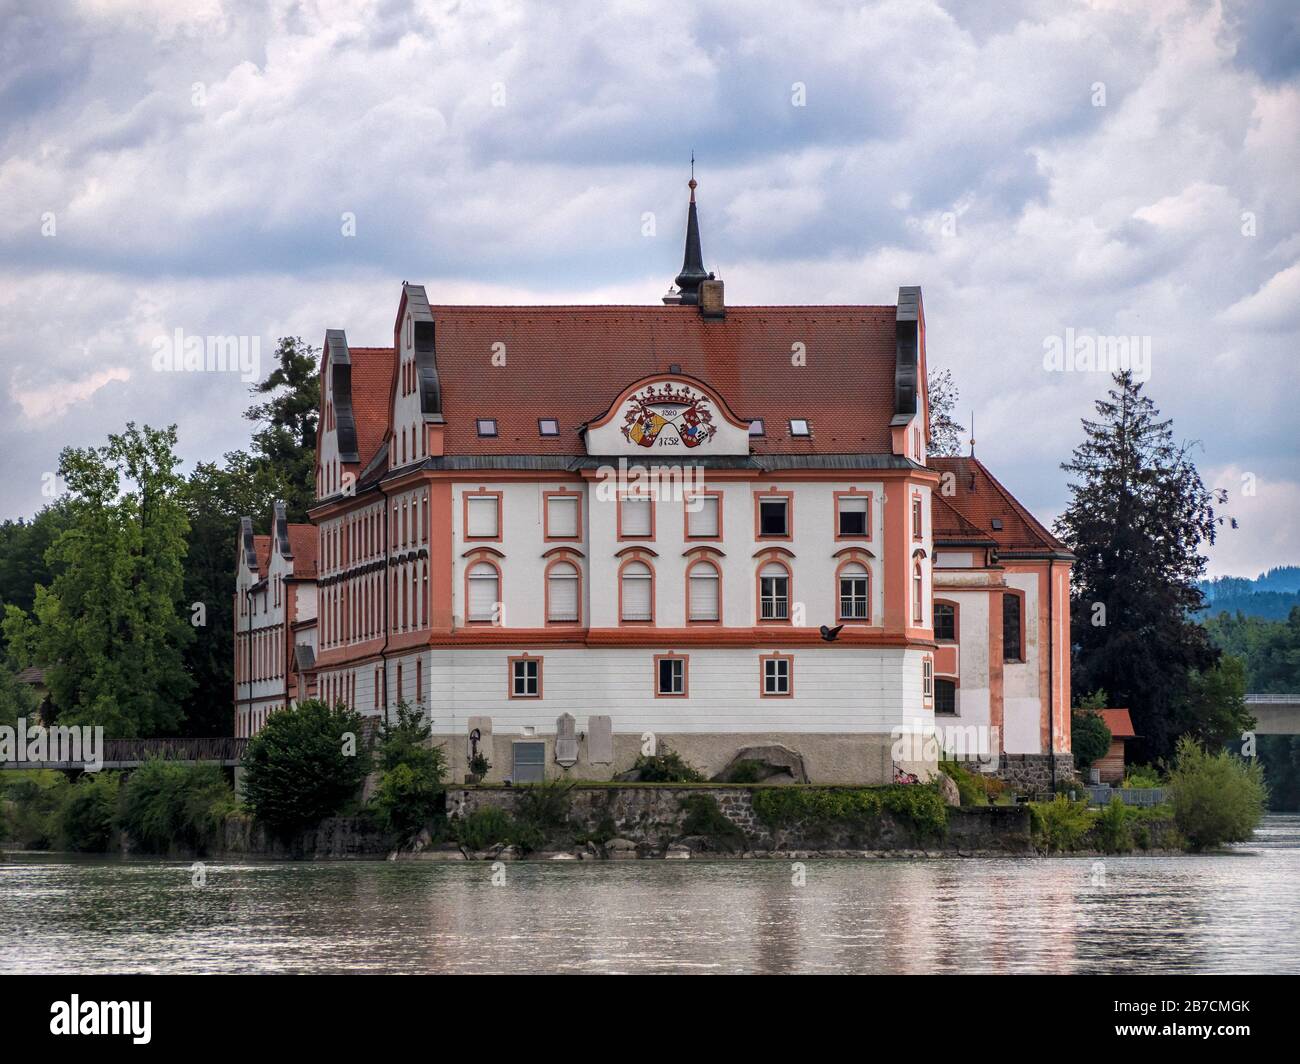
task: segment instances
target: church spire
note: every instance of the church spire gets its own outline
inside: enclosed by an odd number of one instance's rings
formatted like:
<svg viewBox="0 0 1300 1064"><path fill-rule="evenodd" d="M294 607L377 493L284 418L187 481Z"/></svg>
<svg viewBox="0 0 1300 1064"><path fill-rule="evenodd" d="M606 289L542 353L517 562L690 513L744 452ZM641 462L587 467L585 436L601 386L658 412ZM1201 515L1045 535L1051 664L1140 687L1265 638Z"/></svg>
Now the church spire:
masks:
<svg viewBox="0 0 1300 1064"><path fill-rule="evenodd" d="M690 191L684 259L682 269L674 281L680 292L663 298L666 302L694 305L699 302L699 286L704 281L710 279L710 275L704 269L695 194L697 183L694 177L694 158L692 152L691 163L691 177L688 183Z"/></svg>

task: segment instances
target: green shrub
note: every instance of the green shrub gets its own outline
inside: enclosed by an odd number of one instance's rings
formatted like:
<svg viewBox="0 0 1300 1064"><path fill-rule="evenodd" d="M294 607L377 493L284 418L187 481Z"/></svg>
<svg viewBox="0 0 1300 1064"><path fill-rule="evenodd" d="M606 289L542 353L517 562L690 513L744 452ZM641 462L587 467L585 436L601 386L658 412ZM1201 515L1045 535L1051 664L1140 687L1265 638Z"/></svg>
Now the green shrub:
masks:
<svg viewBox="0 0 1300 1064"><path fill-rule="evenodd" d="M1084 772L1097 760L1107 754L1112 736L1109 728L1096 710L1105 706L1108 697L1104 691L1097 691L1072 710L1070 739L1075 763L1080 772Z"/></svg>
<svg viewBox="0 0 1300 1064"><path fill-rule="evenodd" d="M1189 737L1184 736L1177 744L1175 766L1170 775L1174 820L1191 850L1198 851L1232 842L1248 840L1261 819L1267 798L1262 770L1257 763L1244 761L1226 752L1210 754Z"/></svg>
<svg viewBox="0 0 1300 1064"><path fill-rule="evenodd" d="M959 762L945 761L940 763L939 768L957 785L961 806L979 806L986 805L1002 796L1007 789L1004 782L980 772L971 771Z"/></svg>
<svg viewBox="0 0 1300 1064"><path fill-rule="evenodd" d="M1096 815L1094 829L1099 849L1107 853L1121 854L1131 852L1135 843L1132 824L1133 817L1130 810L1118 796L1113 796L1110 802L1101 812Z"/></svg>
<svg viewBox="0 0 1300 1064"><path fill-rule="evenodd" d="M237 802L218 765L209 763L191 764L156 759L147 761L129 775L121 796L121 823L133 841L144 851L167 853L173 846L203 852L216 843L223 819L237 809Z"/></svg>
<svg viewBox="0 0 1300 1064"><path fill-rule="evenodd" d="M715 798L710 795L698 794L684 797L679 805L685 812L682 828L683 834L689 836L702 836L729 843L744 844L746 837L743 830L723 814Z"/></svg>
<svg viewBox="0 0 1300 1064"><path fill-rule="evenodd" d="M1093 824L1094 815L1088 809L1086 802L1076 802L1058 794L1051 802L1030 802L1031 830L1041 846L1050 852L1068 851L1081 848Z"/></svg>
<svg viewBox="0 0 1300 1064"><path fill-rule="evenodd" d="M309 700L271 714L260 732L250 741L245 758L244 799L256 818L283 837L317 824L326 817L337 815L358 791L369 769L369 752L361 742L362 724L360 716L340 703L331 706L319 700Z"/></svg>
<svg viewBox="0 0 1300 1064"><path fill-rule="evenodd" d="M1124 788L1147 789L1154 789L1163 786L1159 772L1152 766L1130 766L1123 783Z"/></svg>
<svg viewBox="0 0 1300 1064"><path fill-rule="evenodd" d="M499 843L504 844L510 841L513 825L509 816L500 807L489 805L478 808L467 816L454 821L453 830L456 840L463 846L470 850L479 851Z"/></svg>
<svg viewBox="0 0 1300 1064"><path fill-rule="evenodd" d="M50 770L19 770L0 773L0 784L8 798L2 811L6 822L6 832L13 845L21 849L52 849L59 842L61 814L67 794L71 788L69 780L61 773Z"/></svg>
<svg viewBox="0 0 1300 1064"><path fill-rule="evenodd" d="M514 815L517 820L546 832L561 828L568 822L571 804L571 793L574 783L558 779L534 784L517 785L514 800Z"/></svg>
<svg viewBox="0 0 1300 1064"><path fill-rule="evenodd" d="M665 745L661 747L661 752L654 755L639 755L633 767L638 774L639 782L666 783L703 782L702 773Z"/></svg>
<svg viewBox="0 0 1300 1064"><path fill-rule="evenodd" d="M443 779L446 769L446 757L442 748L431 745L429 728L422 715L403 702L398 705L396 722L385 721L381 728L378 750L381 778L371 801L371 808L380 827L406 844L431 821L440 822L444 807Z"/></svg>
<svg viewBox="0 0 1300 1064"><path fill-rule="evenodd" d="M74 851L103 853L110 849L117 821L121 779L117 773L100 771L96 773L86 773L68 790L62 806L59 832L63 845Z"/></svg>
<svg viewBox="0 0 1300 1064"><path fill-rule="evenodd" d="M763 777L763 764L756 759L743 759L734 763L726 774L724 782L740 784L750 784L759 782Z"/></svg>
<svg viewBox="0 0 1300 1064"><path fill-rule="evenodd" d="M753 805L756 815L771 829L800 823L811 826L841 825L861 829L877 827L882 812L888 811L923 837L943 836L947 823L947 809L935 787L924 785L897 785L879 788L843 788L781 787L756 790L753 795Z"/></svg>

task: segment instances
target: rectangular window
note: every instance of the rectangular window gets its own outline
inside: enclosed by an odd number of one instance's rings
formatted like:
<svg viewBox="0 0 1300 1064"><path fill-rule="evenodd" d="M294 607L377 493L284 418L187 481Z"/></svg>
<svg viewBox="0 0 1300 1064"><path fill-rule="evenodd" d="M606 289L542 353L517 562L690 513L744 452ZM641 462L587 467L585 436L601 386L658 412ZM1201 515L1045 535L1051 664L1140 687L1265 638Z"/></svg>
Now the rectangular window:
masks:
<svg viewBox="0 0 1300 1064"><path fill-rule="evenodd" d="M838 508L838 535L842 537L866 537L868 533L868 496L844 496L839 499Z"/></svg>
<svg viewBox="0 0 1300 1064"><path fill-rule="evenodd" d="M579 496L551 494L546 496L546 525L545 534L548 539L575 539L579 537Z"/></svg>
<svg viewBox="0 0 1300 1064"><path fill-rule="evenodd" d="M1003 635L1003 656L1005 662L1018 662L1023 660L1022 633L1022 601L1019 595L1008 593L1002 595Z"/></svg>
<svg viewBox="0 0 1300 1064"><path fill-rule="evenodd" d="M511 696L517 698L540 698L541 688L541 658L513 658L511 662Z"/></svg>
<svg viewBox="0 0 1300 1064"><path fill-rule="evenodd" d="M868 576L864 573L841 576L839 584L840 606L840 619L851 620L864 620L869 618L868 585Z"/></svg>
<svg viewBox="0 0 1300 1064"><path fill-rule="evenodd" d="M934 711L936 715L955 715L957 710L956 701L956 685L954 681L940 678L934 680Z"/></svg>
<svg viewBox="0 0 1300 1064"><path fill-rule="evenodd" d="M652 500L647 497L627 497L621 500L621 523L620 530L622 538L651 538L653 525Z"/></svg>
<svg viewBox="0 0 1300 1064"><path fill-rule="evenodd" d="M791 692L791 659L783 657L768 657L762 659L762 695L767 696L788 696Z"/></svg>
<svg viewBox="0 0 1300 1064"><path fill-rule="evenodd" d="M934 636L937 641L947 641L951 642L956 640L956 608L952 603L935 602L933 606L933 614Z"/></svg>
<svg viewBox="0 0 1300 1064"><path fill-rule="evenodd" d="M717 538L720 534L719 507L720 497L716 495L699 495L687 502L687 534L689 538Z"/></svg>
<svg viewBox="0 0 1300 1064"><path fill-rule="evenodd" d="M469 495L466 502L466 539L499 539L499 509L500 497L496 495Z"/></svg>
<svg viewBox="0 0 1300 1064"><path fill-rule="evenodd" d="M912 500L911 512L912 522L912 534L914 539L919 540L923 538L923 530L922 501L920 496L914 496Z"/></svg>
<svg viewBox="0 0 1300 1064"><path fill-rule="evenodd" d="M657 661L657 682L656 693L661 696L684 696L686 692L686 659L677 657L659 657Z"/></svg>
<svg viewBox="0 0 1300 1064"><path fill-rule="evenodd" d="M752 419L749 425L749 435L752 437L763 437L765 434L764 420L762 418Z"/></svg>
<svg viewBox="0 0 1300 1064"><path fill-rule="evenodd" d="M557 419L553 418L540 418L538 421L538 427L539 435L543 437L554 437L559 435L559 423Z"/></svg>
<svg viewBox="0 0 1300 1064"><path fill-rule="evenodd" d="M759 535L763 537L789 537L789 499L784 497L759 498Z"/></svg>
<svg viewBox="0 0 1300 1064"><path fill-rule="evenodd" d="M810 436L810 427L809 422L805 419L790 419L790 433L792 437L806 437Z"/></svg>
<svg viewBox="0 0 1300 1064"><path fill-rule="evenodd" d="M480 418L476 420L478 437L496 437L498 434L496 418Z"/></svg>
<svg viewBox="0 0 1300 1064"><path fill-rule="evenodd" d="M933 695L933 661L928 657L923 660L923 697L927 700L931 699Z"/></svg>

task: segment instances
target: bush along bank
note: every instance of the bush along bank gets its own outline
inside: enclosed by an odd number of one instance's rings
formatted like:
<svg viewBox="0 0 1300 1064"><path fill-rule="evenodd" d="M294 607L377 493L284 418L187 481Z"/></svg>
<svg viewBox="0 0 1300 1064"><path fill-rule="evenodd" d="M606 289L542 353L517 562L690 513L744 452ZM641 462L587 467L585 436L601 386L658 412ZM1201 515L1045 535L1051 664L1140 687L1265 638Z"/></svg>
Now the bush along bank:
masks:
<svg viewBox="0 0 1300 1064"><path fill-rule="evenodd" d="M447 795L447 826L441 839L434 833L397 857L433 859L499 859L522 858L615 859L632 857L907 856L961 852L1032 852L1027 808L997 807L969 810L948 808L934 785L920 784L872 788L835 786L699 784L568 784L559 782L528 786L451 788Z"/></svg>

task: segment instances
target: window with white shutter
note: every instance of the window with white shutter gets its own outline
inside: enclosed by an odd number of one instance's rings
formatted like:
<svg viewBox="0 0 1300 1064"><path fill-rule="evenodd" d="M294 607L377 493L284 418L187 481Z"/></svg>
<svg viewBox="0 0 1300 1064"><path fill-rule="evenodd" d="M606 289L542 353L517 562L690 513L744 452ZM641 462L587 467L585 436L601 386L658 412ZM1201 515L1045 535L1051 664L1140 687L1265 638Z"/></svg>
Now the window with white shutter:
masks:
<svg viewBox="0 0 1300 1064"><path fill-rule="evenodd" d="M466 537L473 539L489 538L496 539L499 535L499 495L472 495L467 498L467 520Z"/></svg>
<svg viewBox="0 0 1300 1064"><path fill-rule="evenodd" d="M689 619L693 621L717 621L719 617L719 572L712 563L702 562L693 566L690 570L688 593L689 597Z"/></svg>
<svg viewBox="0 0 1300 1064"><path fill-rule="evenodd" d="M621 500L621 535L625 537L648 538L652 536L652 525L651 500L647 498L628 497Z"/></svg>
<svg viewBox="0 0 1300 1064"><path fill-rule="evenodd" d="M575 495L553 495L546 496L546 537L551 538L577 539L579 535L579 497Z"/></svg>
<svg viewBox="0 0 1300 1064"><path fill-rule="evenodd" d="M623 570L621 581L621 592L622 596L621 617L622 621L652 621L652 576L650 568L642 562L631 562Z"/></svg>
<svg viewBox="0 0 1300 1064"><path fill-rule="evenodd" d="M692 538L715 538L719 536L719 507L720 497L716 495L701 495L688 502L687 519L687 535Z"/></svg>
<svg viewBox="0 0 1300 1064"><path fill-rule="evenodd" d="M868 496L841 496L838 502L837 531L840 537L868 537Z"/></svg>
<svg viewBox="0 0 1300 1064"><path fill-rule="evenodd" d="M473 621L492 621L496 619L496 610L500 600L500 581L497 569L489 563L481 562L471 567L468 574L468 620Z"/></svg>
<svg viewBox="0 0 1300 1064"><path fill-rule="evenodd" d="M578 597L578 573L575 566L567 562L558 562L550 568L547 578L547 620L554 622L575 622L579 620Z"/></svg>

